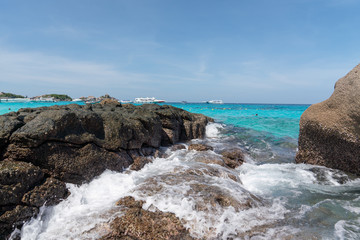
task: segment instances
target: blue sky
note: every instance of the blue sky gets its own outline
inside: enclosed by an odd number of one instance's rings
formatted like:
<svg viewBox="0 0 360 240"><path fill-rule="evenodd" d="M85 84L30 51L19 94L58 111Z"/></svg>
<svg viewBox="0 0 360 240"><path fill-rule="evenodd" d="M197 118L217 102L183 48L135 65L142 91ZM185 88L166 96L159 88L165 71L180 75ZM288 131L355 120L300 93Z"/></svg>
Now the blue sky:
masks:
<svg viewBox="0 0 360 240"><path fill-rule="evenodd" d="M212 99L221 99L227 102L278 103L315 103L330 97L335 82L360 62L359 26L360 20L360 0L226 0L222 1L202 0L103 0L60 0L0 0L0 91L17 93L32 96L48 93L64 93L74 97L93 95L98 96L107 93L120 99L151 96L171 101L200 101Z"/></svg>

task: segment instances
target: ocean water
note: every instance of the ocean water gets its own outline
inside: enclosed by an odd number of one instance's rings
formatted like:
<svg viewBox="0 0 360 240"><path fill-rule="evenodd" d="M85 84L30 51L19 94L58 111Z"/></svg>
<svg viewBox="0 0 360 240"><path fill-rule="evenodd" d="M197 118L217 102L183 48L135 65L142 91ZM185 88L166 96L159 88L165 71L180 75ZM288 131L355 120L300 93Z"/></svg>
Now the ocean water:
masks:
<svg viewBox="0 0 360 240"><path fill-rule="evenodd" d="M152 162L139 171L126 171L122 173L107 171L89 183L79 186L68 184L71 195L57 206L41 208L41 214L25 224L21 231L13 234L20 234L22 239L96 239L107 233L110 219L122 214L121 209L115 206L115 202L125 196L132 196L145 201L144 209L154 210L154 206L163 211L175 213L184 223L194 237L208 239L360 239L360 179L340 171L318 166L294 163L294 158L297 150L298 126L301 115L309 105L227 104L218 105L208 104L193 104L171 103L171 105L182 108L191 112L202 113L217 120L207 126L205 139L196 139L191 142L208 144L214 147L214 151L198 152L185 149L174 151L164 148L165 155L161 158L154 158ZM229 169L216 164L206 164L203 159L217 159L221 150L231 148L241 148L245 154L246 163L235 169ZM231 206L222 206L210 201L213 193L219 193L231 199ZM0 112L9 107L0 105ZM246 203L252 207L241 207ZM189 143L183 143L187 148Z"/></svg>
<svg viewBox="0 0 360 240"><path fill-rule="evenodd" d="M3 114L13 111L17 111L22 108L31 108L47 106L59 105L63 105L72 104L72 102L34 102L28 101L30 102L0 102L0 115ZM75 104L85 104L83 103L78 103L78 102Z"/></svg>

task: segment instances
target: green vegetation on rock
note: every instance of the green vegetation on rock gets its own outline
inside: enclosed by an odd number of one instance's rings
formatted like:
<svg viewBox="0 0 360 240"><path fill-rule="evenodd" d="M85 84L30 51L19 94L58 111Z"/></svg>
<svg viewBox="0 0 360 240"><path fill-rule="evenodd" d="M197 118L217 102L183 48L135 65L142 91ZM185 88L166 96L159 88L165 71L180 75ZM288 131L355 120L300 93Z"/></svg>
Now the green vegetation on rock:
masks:
<svg viewBox="0 0 360 240"><path fill-rule="evenodd" d="M11 93L0 92L0 97L13 98L24 98L24 96Z"/></svg>
<svg viewBox="0 0 360 240"><path fill-rule="evenodd" d="M65 94L45 94L47 95L43 95L43 97L52 97L61 101L72 101L72 98L69 96Z"/></svg>

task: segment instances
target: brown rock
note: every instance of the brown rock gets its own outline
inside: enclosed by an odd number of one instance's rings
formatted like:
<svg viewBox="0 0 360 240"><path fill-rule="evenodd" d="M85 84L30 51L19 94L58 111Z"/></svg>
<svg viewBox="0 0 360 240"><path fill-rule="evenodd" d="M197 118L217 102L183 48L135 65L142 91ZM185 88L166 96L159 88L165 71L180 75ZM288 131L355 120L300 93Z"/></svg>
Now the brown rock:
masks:
<svg viewBox="0 0 360 240"><path fill-rule="evenodd" d="M35 166L31 163L8 161L0 161L0 207L2 208L5 206L14 205L20 204L22 196L28 191L41 181L44 177L44 175L40 168Z"/></svg>
<svg viewBox="0 0 360 240"><path fill-rule="evenodd" d="M190 144L188 148L190 150L202 151L213 150L213 147L203 144Z"/></svg>
<svg viewBox="0 0 360 240"><path fill-rule="evenodd" d="M131 166L130 169L133 170L137 171L143 168L147 163L151 163L152 162L150 158L141 156L134 158L134 162Z"/></svg>
<svg viewBox="0 0 360 240"><path fill-rule="evenodd" d="M23 225L25 221L29 220L30 218L38 213L38 208L25 206L18 205L17 207L11 210L7 211L3 214L0 217L0 239L7 239L14 228L19 228Z"/></svg>
<svg viewBox="0 0 360 240"><path fill-rule="evenodd" d="M44 205L45 203L48 207L50 205L54 205L58 203L69 195L69 192L66 187L65 183L53 178L48 178L42 185L38 186L37 186L32 190L25 194L22 199L22 203L23 203L30 206L40 207Z"/></svg>
<svg viewBox="0 0 360 240"><path fill-rule="evenodd" d="M118 202L117 204L128 208L123 216L119 217L112 221L111 226L112 232L101 238L102 240L125 239L148 240L166 240L170 239L177 240L189 240L193 239L177 217L171 213L164 213L158 210L153 212L142 209L143 201L135 201L135 199L131 197L125 197Z"/></svg>
<svg viewBox="0 0 360 240"><path fill-rule="evenodd" d="M225 164L222 158L219 156L212 154L208 154L205 152L197 154L196 153L193 157L193 160L197 162L200 162L208 164L216 164L221 166L225 166Z"/></svg>
<svg viewBox="0 0 360 240"><path fill-rule="evenodd" d="M58 180L49 177L44 183L44 174L42 170L30 163L4 160L6 161L0 161L0 239L5 239L5 236L11 233L14 227L21 227L24 221L26 221L38 213L38 207L42 206L45 202L49 205L56 204L62 199L67 197L68 191L64 183Z"/></svg>
<svg viewBox="0 0 360 240"><path fill-rule="evenodd" d="M172 151L183 150L181 149L186 149L186 147L184 145L180 144L176 144L172 146L171 149Z"/></svg>
<svg viewBox="0 0 360 240"><path fill-rule="evenodd" d="M118 100L110 98L107 98L103 99L100 103L101 105L110 104L114 104L116 106L121 106L121 104Z"/></svg>
<svg viewBox="0 0 360 240"><path fill-rule="evenodd" d="M360 64L344 77L338 80L333 93L330 98L320 103L310 106L302 115L300 121L299 148L296 157L296 163L306 163L320 165L341 170L360 175Z"/></svg>
<svg viewBox="0 0 360 240"><path fill-rule="evenodd" d="M244 156L243 152L239 149L230 149L232 150L227 150L222 152L221 154L226 165L231 168L235 168L241 165L244 161Z"/></svg>

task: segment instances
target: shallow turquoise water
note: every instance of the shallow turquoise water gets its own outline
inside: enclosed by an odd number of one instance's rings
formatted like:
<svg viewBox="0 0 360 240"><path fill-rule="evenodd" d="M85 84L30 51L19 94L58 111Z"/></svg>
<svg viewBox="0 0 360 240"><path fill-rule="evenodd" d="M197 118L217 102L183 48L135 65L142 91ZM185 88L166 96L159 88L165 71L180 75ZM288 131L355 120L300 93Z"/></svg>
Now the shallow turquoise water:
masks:
<svg viewBox="0 0 360 240"><path fill-rule="evenodd" d="M9 102L0 102L0 115L3 114L14 111L17 111L22 108L33 108L47 106L60 105L75 104L72 102L25 102L21 103L17 102L13 103ZM85 103L75 103L83 105Z"/></svg>
<svg viewBox="0 0 360 240"><path fill-rule="evenodd" d="M191 112L200 113L212 117L218 121L226 124L268 133L278 137L284 137L297 138L299 131L299 120L301 115L310 105L291 105L269 104L209 104L189 103L185 104L173 103L172 105Z"/></svg>

